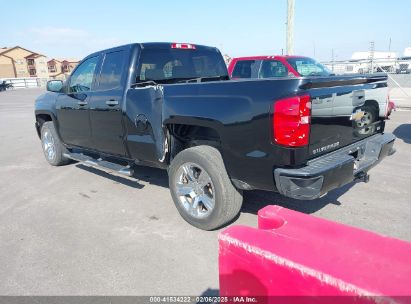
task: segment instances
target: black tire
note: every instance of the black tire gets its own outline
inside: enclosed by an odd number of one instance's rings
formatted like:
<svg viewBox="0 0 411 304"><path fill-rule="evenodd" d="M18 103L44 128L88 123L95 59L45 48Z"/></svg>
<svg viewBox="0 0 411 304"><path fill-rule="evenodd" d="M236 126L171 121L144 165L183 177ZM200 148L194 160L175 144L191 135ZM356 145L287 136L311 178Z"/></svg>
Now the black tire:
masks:
<svg viewBox="0 0 411 304"><path fill-rule="evenodd" d="M371 117L371 123L375 122L378 118L378 109L374 106L366 105L362 107L362 110L366 113L370 113Z"/></svg>
<svg viewBox="0 0 411 304"><path fill-rule="evenodd" d="M239 214L242 204L242 193L234 187L226 171L220 152L215 148L203 145L186 149L179 153L173 160L168 170L170 191L176 207L181 215L187 222L196 227L205 230L213 230L222 226L233 220ZM200 168L198 175L204 170L212 181L207 188L200 188L203 193L208 189L210 193L207 194L212 198L214 203L213 208L207 208L199 203L200 212L204 211L207 215L201 218L194 216L184 207L191 198L191 197L177 194L178 184L182 185L180 172L186 172L181 168L186 168L192 166L194 170Z"/></svg>
<svg viewBox="0 0 411 304"><path fill-rule="evenodd" d="M379 112L378 114L378 109L374 106L366 105L361 107L361 109L364 113L364 115L361 121L357 123L357 127L359 127L363 128L360 132L360 134L364 134L364 135L372 133L374 131L372 127L367 127L370 125L375 122L378 118Z"/></svg>
<svg viewBox="0 0 411 304"><path fill-rule="evenodd" d="M41 140L43 152L46 159L49 164L55 166L59 166L69 164L71 160L63 156L63 154L68 152L62 143L56 132L53 121L47 121L49 122L44 122L41 128ZM51 152L50 152L52 148L54 150Z"/></svg>

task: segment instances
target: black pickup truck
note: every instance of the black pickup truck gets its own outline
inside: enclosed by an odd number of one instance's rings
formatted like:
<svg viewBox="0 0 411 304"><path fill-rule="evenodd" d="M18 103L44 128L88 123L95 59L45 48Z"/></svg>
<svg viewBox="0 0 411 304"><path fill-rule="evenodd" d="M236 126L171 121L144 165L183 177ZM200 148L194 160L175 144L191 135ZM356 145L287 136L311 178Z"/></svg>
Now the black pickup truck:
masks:
<svg viewBox="0 0 411 304"><path fill-rule="evenodd" d="M243 190L260 189L279 192L286 196L303 200L315 199L338 187L356 180L367 181L369 169L386 156L393 153L394 135L384 133L384 110L379 107L387 102L387 78L379 75L230 80L223 58L217 48L190 44L168 43L141 43L118 47L94 53L82 60L65 83L54 79L47 83L48 92L38 98L35 103L35 124L47 162L58 167L73 160L121 174L131 175L138 164L168 169L170 191L176 207L184 219L196 227L208 230L217 228L233 220L240 210ZM374 108L380 119L368 124L363 124L364 114L360 107L366 104Z"/></svg>

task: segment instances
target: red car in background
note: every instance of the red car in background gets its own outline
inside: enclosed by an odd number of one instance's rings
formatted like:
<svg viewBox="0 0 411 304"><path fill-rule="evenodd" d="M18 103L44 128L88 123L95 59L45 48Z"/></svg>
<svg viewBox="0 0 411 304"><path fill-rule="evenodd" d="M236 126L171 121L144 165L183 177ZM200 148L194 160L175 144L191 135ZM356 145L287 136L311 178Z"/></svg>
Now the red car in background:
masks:
<svg viewBox="0 0 411 304"><path fill-rule="evenodd" d="M253 56L251 57L238 57L232 59L228 67L228 71L231 78L260 78L283 77L293 77L316 76L327 76L334 75L326 67L311 58L302 56Z"/></svg>
<svg viewBox="0 0 411 304"><path fill-rule="evenodd" d="M389 96L388 97L388 101L387 116L386 114L387 118L391 115L392 111L396 111L396 107L395 103L391 100Z"/></svg>
<svg viewBox="0 0 411 304"><path fill-rule="evenodd" d="M323 65L311 58L303 56L251 56L249 57L241 57L233 58L229 64L228 69L229 75L232 79L251 78L298 77L327 76L336 75L330 71ZM361 109L365 112L361 122L358 125L362 127L365 125L372 124L381 114L378 106L376 107L366 103ZM385 109L385 117L388 117L395 108L395 104L388 97Z"/></svg>

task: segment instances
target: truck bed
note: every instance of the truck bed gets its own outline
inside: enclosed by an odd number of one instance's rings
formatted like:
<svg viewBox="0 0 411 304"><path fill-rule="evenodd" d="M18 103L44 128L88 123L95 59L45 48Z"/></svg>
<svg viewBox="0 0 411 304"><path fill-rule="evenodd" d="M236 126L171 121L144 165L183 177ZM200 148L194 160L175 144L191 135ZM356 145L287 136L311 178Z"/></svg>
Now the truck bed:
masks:
<svg viewBox="0 0 411 304"><path fill-rule="evenodd" d="M247 183L250 188L271 190L276 187L273 180L273 169L278 168L298 168L306 165L309 160L319 156L339 149L377 133L383 133L384 123L382 117L376 121L372 130L366 133L360 133L351 116L367 101L375 101L379 106L384 106L387 87L385 76L373 76L352 76L328 77L237 80L174 84L131 89L128 92L126 101L127 115L131 118L142 110L153 105L151 99L155 96L156 108L162 107L162 112L153 112L153 117L148 117L149 121L161 121L163 126L190 125L210 130L221 143L221 149L226 167L232 179ZM310 135L309 145L304 147L286 147L273 142L272 126L274 104L277 100L294 94L298 95L305 94L310 95L312 103ZM143 139L153 142L146 145L147 151L137 151L131 148L132 157L145 159L150 155L160 156L164 140L163 130L152 131L153 137ZM133 128L133 123L129 122L128 138L129 146L133 147L133 142L143 140L142 135Z"/></svg>

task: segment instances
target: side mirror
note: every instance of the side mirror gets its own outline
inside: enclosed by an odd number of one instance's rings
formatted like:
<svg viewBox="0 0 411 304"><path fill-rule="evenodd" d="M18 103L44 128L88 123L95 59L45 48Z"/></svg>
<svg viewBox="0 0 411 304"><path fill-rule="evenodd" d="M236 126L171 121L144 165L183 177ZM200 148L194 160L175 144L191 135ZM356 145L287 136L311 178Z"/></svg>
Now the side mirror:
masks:
<svg viewBox="0 0 411 304"><path fill-rule="evenodd" d="M47 82L47 91L54 92L60 92L62 90L63 86L63 81L61 80L51 80Z"/></svg>

